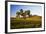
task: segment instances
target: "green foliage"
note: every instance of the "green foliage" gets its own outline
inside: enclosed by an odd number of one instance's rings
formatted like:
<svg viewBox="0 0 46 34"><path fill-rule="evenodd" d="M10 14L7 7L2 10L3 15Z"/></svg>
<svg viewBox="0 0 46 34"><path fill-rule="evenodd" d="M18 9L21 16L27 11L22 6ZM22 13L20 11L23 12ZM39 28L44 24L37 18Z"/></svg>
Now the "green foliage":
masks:
<svg viewBox="0 0 46 34"><path fill-rule="evenodd" d="M19 15L20 15L20 12L17 11L16 14Z"/></svg>
<svg viewBox="0 0 46 34"><path fill-rule="evenodd" d="M28 11L25 11L26 15L30 15L30 10L26 10Z"/></svg>
<svg viewBox="0 0 46 34"><path fill-rule="evenodd" d="M23 9L20 9L20 13L23 13Z"/></svg>
<svg viewBox="0 0 46 34"><path fill-rule="evenodd" d="M23 11L23 9L20 9L20 12L16 12L18 18L19 17L19 15L23 16L24 19L26 18L26 15L30 15L30 10L26 10L25 12ZM24 12L24 13L23 13Z"/></svg>

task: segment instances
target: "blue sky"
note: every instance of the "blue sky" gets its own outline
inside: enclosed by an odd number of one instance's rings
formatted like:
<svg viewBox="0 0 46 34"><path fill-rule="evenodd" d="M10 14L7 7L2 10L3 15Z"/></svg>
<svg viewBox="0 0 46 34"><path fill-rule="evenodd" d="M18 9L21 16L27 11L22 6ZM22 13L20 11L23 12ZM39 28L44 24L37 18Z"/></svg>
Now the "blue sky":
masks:
<svg viewBox="0 0 46 34"><path fill-rule="evenodd" d="M32 15L40 15L41 17L42 13L42 7L41 6L31 5L10 5L10 15L12 16L16 16L16 12L20 10L21 9L26 10L30 10Z"/></svg>

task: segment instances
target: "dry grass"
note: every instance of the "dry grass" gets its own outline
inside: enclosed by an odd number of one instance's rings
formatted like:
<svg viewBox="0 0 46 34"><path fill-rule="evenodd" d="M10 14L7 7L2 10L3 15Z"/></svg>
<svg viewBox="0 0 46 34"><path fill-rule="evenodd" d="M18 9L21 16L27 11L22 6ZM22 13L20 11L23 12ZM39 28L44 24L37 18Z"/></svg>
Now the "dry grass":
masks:
<svg viewBox="0 0 46 34"><path fill-rule="evenodd" d="M29 18L24 18L26 19L22 18L15 18L11 17L11 29L15 29L22 28L37 28L41 27L42 19L42 17L40 16L32 16Z"/></svg>

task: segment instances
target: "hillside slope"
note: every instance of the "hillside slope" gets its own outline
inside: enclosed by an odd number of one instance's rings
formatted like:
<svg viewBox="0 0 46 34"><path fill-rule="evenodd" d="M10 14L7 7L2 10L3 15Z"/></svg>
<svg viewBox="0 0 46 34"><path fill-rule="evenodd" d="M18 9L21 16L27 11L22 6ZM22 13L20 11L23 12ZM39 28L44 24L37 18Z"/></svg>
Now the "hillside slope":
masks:
<svg viewBox="0 0 46 34"><path fill-rule="evenodd" d="M25 18L27 19L21 18L19 18L11 17L11 29L15 29L22 28L37 28L41 27L42 19L42 17L40 16L32 16L29 18Z"/></svg>

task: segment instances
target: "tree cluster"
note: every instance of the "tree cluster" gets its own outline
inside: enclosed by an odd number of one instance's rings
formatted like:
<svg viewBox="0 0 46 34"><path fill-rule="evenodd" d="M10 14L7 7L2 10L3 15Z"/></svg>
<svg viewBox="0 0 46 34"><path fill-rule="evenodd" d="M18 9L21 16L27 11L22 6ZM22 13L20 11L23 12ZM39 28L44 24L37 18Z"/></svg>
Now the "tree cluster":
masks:
<svg viewBox="0 0 46 34"><path fill-rule="evenodd" d="M20 9L20 13L18 10L16 13L18 18L20 14L22 17L23 15L23 19L24 17L25 19L27 14L29 18L30 16L30 10L26 10L24 13L23 9Z"/></svg>

